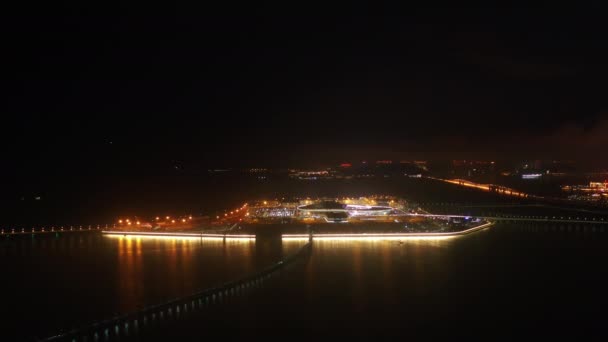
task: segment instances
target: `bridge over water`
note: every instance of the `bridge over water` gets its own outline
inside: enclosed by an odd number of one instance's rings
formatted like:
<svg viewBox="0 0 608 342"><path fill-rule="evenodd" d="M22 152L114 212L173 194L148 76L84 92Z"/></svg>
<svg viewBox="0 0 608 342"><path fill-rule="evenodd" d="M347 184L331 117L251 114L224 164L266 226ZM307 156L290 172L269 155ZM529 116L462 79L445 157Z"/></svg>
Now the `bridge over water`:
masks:
<svg viewBox="0 0 608 342"><path fill-rule="evenodd" d="M601 224L603 225L608 224L608 221L603 218L596 218L594 217L589 219L585 218L582 219L578 217L574 218L550 216L531 216L517 215L495 216L458 215L427 214L412 214L406 216L415 217L425 217L445 219L460 218L469 218L474 217L489 221L515 221L522 222L520 221L537 222L560 223L592 224Z"/></svg>
<svg viewBox="0 0 608 342"><path fill-rule="evenodd" d="M145 329L155 327L167 321L174 321L188 314L207 309L212 306L224 303L230 300L245 296L255 290L263 287L266 282L276 276L285 269L290 267L292 263L310 254L312 243L312 238L296 252L254 274L232 281L224 283L220 286L182 297L161 304L148 306L136 311L92 323L90 325L57 334L40 341L67 341L71 342L110 341L119 341L131 338L138 340L138 335Z"/></svg>

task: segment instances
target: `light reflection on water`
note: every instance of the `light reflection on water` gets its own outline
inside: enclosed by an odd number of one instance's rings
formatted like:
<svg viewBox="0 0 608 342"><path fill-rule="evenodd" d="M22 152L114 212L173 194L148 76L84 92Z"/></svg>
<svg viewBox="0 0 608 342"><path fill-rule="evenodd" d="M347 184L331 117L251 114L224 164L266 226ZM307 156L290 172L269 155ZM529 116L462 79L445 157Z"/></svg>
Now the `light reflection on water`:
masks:
<svg viewBox="0 0 608 342"><path fill-rule="evenodd" d="M345 289L350 289L350 295L360 300L354 301L355 310L362 310L366 301L359 299L369 297L371 291L379 291L383 293L382 298L389 300L393 294L406 288L414 294L423 295L429 288L429 279L439 266L445 264L446 251L459 239L433 239L431 240L412 240L394 241L380 240L346 241L342 240L314 241L312 260L305 273L313 289L323 291L319 288L327 286L327 277L322 275L338 274L337 281L341 282Z"/></svg>
<svg viewBox="0 0 608 342"><path fill-rule="evenodd" d="M8 296L0 311L7 327L2 336L22 336L24 330L39 337L52 334L58 330L84 324L120 313L131 311L139 307L156 304L248 275L278 260L282 252L280 248L260 249L255 239L237 240L173 238L145 238L117 236L109 237L92 234L74 234L74 235L16 238L0 240L0 266L4 271L3 280L0 284L0 291Z"/></svg>
<svg viewBox="0 0 608 342"><path fill-rule="evenodd" d="M162 292L181 295L186 295L220 283L232 279L224 276L231 268L237 268L243 271L235 277L239 277L254 272L257 266L254 259L255 240L241 239L226 240L184 237L162 237L116 236L109 235L103 237L117 242L116 256L117 276L112 280L116 282L116 300L121 310L131 310L152 301L146 299L151 296L158 298ZM219 279L211 285L204 278ZM159 287L158 282L164 284Z"/></svg>
<svg viewBox="0 0 608 342"><path fill-rule="evenodd" d="M504 320L511 318L496 309L517 310L525 306L529 312L526 317L549 315L562 306L582 312L608 303L600 290L607 273L602 261L607 259L606 238L598 233L568 233L517 225L502 225L491 229L452 239L410 240L315 240L311 257L287 272L276 285L238 310L251 310L242 317L255 317L263 321L260 325L275 325L273 320L288 319L280 324L301 324L313 318L317 326L336 322L350 327L358 320L373 320L378 328L400 327L403 319L418 324L456 320L468 321L498 315ZM160 302L248 274L298 250L308 240L232 240L189 238L158 238L77 236L67 238L11 241L2 245L0 264L11 277L6 277L0 289L11 294L3 310L11 307L12 321L7 321L7 326L19 328L18 322L26 321L48 331L67 326L80 319L87 321L119 312L129 311L144 304ZM217 319L238 327L235 317L219 315ZM573 289L586 301L562 296ZM200 320L193 327L199 330ZM279 313L290 312L291 317Z"/></svg>
<svg viewBox="0 0 608 342"><path fill-rule="evenodd" d="M562 295L576 289L576 296L584 295L596 299L596 303L607 303L598 281L606 275L606 269L597 265L608 253L606 236L596 233L559 233L551 226L534 226L501 224L493 228L457 238L444 240L367 241L319 240L314 242L312 256L298 275L285 279L275 291L293 287L301 290L289 293L290 298L306 298L294 304L315 310L318 314L317 323L342 317L345 322L360 319L381 321L389 325L398 318L406 317L422 325L440 319L465 320L472 316L482 320L491 313L509 319L507 311L528 307L524 320L554 312L555 306L563 305L574 310L586 310L583 302Z"/></svg>

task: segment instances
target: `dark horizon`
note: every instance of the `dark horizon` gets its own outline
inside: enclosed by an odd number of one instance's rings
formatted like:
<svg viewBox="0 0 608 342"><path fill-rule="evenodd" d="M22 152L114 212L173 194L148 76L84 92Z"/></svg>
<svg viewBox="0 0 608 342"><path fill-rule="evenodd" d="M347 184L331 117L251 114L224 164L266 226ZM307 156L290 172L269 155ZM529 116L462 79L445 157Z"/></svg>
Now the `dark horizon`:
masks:
<svg viewBox="0 0 608 342"><path fill-rule="evenodd" d="M152 189L162 180L171 183L176 176L216 168L275 167L318 167L365 160L431 160L478 159L512 163L528 160L575 160L581 169L601 170L608 166L603 149L608 143L608 124L605 98L608 52L602 6L587 7L497 8L328 8L319 13L312 8L257 6L249 8L156 6L108 8L80 5L53 4L29 9L16 5L3 14L3 25L10 34L5 44L10 63L9 77L5 78L4 124L0 136L4 147L2 181L11 197L38 188L117 189L124 183Z"/></svg>

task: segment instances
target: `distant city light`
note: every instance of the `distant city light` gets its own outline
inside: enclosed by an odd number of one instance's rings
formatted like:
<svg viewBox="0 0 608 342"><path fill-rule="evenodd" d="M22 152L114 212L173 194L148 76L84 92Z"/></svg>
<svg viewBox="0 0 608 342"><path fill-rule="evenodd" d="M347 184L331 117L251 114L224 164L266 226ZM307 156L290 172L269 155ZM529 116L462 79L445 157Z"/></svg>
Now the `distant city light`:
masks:
<svg viewBox="0 0 608 342"><path fill-rule="evenodd" d="M536 174L522 174L522 179L537 179L543 176L541 175L543 174L538 173L534 173Z"/></svg>

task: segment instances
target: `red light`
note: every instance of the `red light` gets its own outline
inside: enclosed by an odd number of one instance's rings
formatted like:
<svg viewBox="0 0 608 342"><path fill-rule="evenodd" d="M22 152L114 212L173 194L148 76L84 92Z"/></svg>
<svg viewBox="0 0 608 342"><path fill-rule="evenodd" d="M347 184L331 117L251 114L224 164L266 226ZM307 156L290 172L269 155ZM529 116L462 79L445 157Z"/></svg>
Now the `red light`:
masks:
<svg viewBox="0 0 608 342"><path fill-rule="evenodd" d="M350 167L353 165L349 163L343 163L339 165L342 167Z"/></svg>

